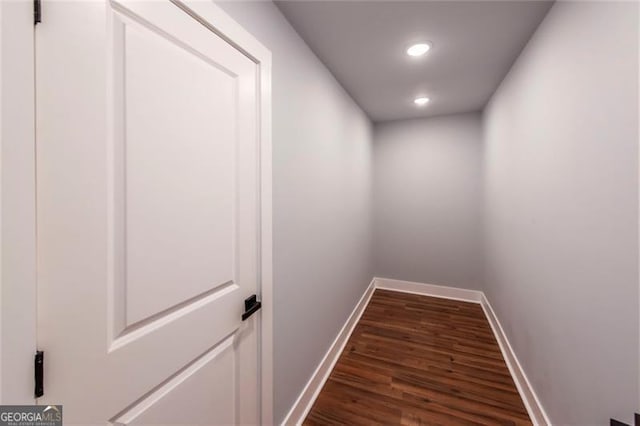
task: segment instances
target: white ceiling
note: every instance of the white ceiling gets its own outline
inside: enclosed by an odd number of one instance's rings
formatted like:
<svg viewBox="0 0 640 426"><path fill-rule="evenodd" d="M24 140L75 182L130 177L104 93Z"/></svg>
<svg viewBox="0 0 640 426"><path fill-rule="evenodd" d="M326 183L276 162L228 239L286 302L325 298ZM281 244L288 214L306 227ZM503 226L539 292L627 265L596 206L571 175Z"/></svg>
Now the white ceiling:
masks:
<svg viewBox="0 0 640 426"><path fill-rule="evenodd" d="M487 102L551 6L553 1L277 1L277 5L295 29L374 122L481 110ZM433 43L432 49L423 58L412 58L405 54L406 48L413 43L427 40ZM426 95L432 100L426 107L418 108L413 105L415 95Z"/></svg>

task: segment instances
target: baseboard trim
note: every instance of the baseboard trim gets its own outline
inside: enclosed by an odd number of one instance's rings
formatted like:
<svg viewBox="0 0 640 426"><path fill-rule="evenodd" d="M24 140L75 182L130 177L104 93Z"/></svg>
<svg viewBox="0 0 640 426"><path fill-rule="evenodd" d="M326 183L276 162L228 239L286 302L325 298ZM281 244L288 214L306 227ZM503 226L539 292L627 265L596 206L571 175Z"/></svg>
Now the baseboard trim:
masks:
<svg viewBox="0 0 640 426"><path fill-rule="evenodd" d="M513 379L530 417L534 425L539 426L550 426L551 422L524 371L494 311L485 294L483 292L482 296L481 305L499 345L504 358Z"/></svg>
<svg viewBox="0 0 640 426"><path fill-rule="evenodd" d="M375 277L373 281L375 288L429 296L476 303L481 303L483 293L480 291L430 284Z"/></svg>
<svg viewBox="0 0 640 426"><path fill-rule="evenodd" d="M485 294L481 291L391 279L375 277L367 288L334 341L300 394L281 425L301 425L323 387L358 322L376 289L380 289L431 296L480 304L486 316L498 343L509 370L534 426L550 426L551 423L512 348L496 315Z"/></svg>
<svg viewBox="0 0 640 426"><path fill-rule="evenodd" d="M375 279L373 279L358 302L342 328L331 345L294 404L281 425L301 425L309 412L338 360L355 327L363 313L371 298L375 289L374 284Z"/></svg>

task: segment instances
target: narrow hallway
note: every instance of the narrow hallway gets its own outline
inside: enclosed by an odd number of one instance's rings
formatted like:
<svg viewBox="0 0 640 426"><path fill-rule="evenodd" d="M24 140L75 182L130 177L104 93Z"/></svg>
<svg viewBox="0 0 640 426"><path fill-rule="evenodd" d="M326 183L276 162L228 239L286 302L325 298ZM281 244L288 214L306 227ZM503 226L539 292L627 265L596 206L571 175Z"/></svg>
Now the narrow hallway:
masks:
<svg viewBox="0 0 640 426"><path fill-rule="evenodd" d="M426 425L640 426L640 0L356 0L0 0L0 295L0 423L30 415L48 415L48 426L77 425L165 426L260 425Z"/></svg>
<svg viewBox="0 0 640 426"><path fill-rule="evenodd" d="M505 362L496 339L480 304L378 289L374 294L304 424L309 425L344 424L470 424L504 424L523 425L532 424Z"/></svg>

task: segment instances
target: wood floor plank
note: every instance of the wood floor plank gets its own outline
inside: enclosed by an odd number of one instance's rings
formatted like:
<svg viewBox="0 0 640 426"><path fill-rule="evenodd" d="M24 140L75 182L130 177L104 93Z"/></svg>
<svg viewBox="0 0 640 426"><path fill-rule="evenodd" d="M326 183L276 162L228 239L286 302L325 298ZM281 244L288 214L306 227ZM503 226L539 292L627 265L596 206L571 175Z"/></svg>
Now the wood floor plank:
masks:
<svg viewBox="0 0 640 426"><path fill-rule="evenodd" d="M527 425L532 424L488 322L479 304L384 290L376 290L332 372L304 422L305 425L374 425Z"/></svg>

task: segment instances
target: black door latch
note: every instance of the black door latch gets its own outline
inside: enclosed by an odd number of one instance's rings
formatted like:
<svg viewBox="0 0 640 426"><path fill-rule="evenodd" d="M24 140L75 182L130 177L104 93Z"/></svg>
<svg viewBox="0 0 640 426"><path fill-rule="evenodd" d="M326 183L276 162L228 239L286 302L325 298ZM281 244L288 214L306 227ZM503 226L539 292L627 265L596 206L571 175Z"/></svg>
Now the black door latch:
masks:
<svg viewBox="0 0 640 426"><path fill-rule="evenodd" d="M245 306L245 311L242 315L242 320L244 321L252 315L261 308L261 302L257 301L257 297L255 294L244 300L246 301L244 302Z"/></svg>

